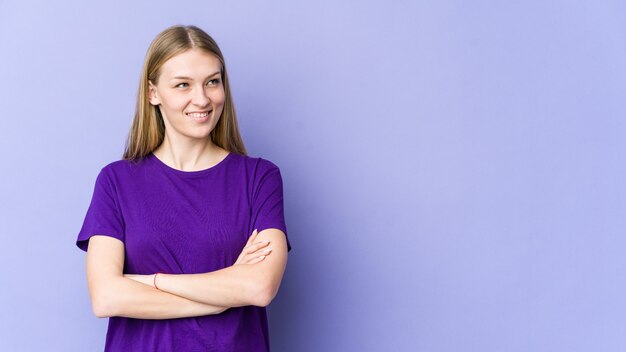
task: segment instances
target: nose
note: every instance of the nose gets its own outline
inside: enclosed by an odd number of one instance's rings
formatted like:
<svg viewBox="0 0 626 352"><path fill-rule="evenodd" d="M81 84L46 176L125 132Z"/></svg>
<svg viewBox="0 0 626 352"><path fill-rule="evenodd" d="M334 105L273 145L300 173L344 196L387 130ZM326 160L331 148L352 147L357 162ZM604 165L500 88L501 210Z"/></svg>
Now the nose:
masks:
<svg viewBox="0 0 626 352"><path fill-rule="evenodd" d="M210 98L209 97L206 93L204 88L202 85L193 90L192 103L193 104L197 106L203 107L207 106L210 102Z"/></svg>

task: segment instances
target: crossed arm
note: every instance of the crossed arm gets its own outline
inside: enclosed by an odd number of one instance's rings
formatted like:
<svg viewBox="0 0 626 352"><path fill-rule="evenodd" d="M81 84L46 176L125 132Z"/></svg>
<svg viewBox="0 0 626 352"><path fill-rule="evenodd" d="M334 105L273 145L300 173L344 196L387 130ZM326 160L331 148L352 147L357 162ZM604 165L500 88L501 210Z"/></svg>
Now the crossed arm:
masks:
<svg viewBox="0 0 626 352"><path fill-rule="evenodd" d="M287 263L287 246L284 233L277 229L267 229L259 232L253 242L270 241L266 248L272 253L259 262L247 265L235 265L212 272L197 274L159 274L157 279L158 291L152 284L154 275L123 275L124 253L124 246L122 242L109 236L91 236L87 256L87 278L94 314L99 317L123 316L124 317L150 319L163 319L218 314L230 308L250 305L267 306L276 295Z"/></svg>

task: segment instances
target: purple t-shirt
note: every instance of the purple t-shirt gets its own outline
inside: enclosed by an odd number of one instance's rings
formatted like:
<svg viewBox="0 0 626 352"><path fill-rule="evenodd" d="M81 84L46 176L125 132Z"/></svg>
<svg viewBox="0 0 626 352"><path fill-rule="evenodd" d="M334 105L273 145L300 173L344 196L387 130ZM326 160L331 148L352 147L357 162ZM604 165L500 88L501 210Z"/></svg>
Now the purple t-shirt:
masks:
<svg viewBox="0 0 626 352"><path fill-rule="evenodd" d="M269 160L231 153L214 167L198 171L182 171L168 166L151 153L137 163L126 160L114 161L102 168L95 181L94 193L76 242L78 248L87 251L89 237L98 234L117 238L125 244L124 274L153 274L157 272L176 274L191 274L215 271L233 265L254 229L278 228L287 234L284 217L282 180L279 168ZM110 317L104 351L269 351L268 321L265 307L246 306L230 308L220 314L176 319L139 319L120 317ZM292 247L287 237L288 251Z"/></svg>

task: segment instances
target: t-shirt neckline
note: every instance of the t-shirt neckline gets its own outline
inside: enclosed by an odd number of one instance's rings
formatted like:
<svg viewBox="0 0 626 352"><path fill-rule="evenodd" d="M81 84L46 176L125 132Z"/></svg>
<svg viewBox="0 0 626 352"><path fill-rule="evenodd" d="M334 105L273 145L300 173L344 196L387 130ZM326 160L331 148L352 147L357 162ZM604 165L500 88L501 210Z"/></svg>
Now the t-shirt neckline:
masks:
<svg viewBox="0 0 626 352"><path fill-rule="evenodd" d="M216 164L206 169L199 170L193 171L185 171L174 168L166 164L157 157L152 151L148 156L159 168L169 173L175 174L184 177L193 177L198 176L205 175L214 171L224 166L228 160L232 158L234 153L231 151L220 161Z"/></svg>

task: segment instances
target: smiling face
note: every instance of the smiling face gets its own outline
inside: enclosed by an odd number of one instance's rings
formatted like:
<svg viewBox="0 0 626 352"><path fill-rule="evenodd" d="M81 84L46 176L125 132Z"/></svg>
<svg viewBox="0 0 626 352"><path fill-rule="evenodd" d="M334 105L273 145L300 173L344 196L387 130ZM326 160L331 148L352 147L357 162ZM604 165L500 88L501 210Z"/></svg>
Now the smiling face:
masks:
<svg viewBox="0 0 626 352"><path fill-rule="evenodd" d="M178 139L182 137L201 139L207 138L217 124L222 113L225 99L225 94L221 76L222 64L216 56L200 49L193 48L171 58L162 65L156 84L149 82L149 99L151 104L159 107L165 125L166 133L170 138Z"/></svg>

